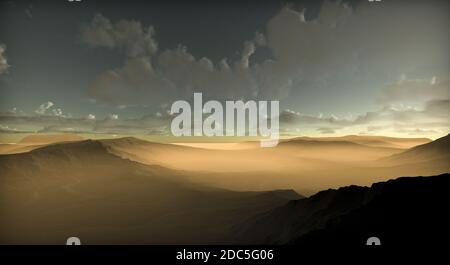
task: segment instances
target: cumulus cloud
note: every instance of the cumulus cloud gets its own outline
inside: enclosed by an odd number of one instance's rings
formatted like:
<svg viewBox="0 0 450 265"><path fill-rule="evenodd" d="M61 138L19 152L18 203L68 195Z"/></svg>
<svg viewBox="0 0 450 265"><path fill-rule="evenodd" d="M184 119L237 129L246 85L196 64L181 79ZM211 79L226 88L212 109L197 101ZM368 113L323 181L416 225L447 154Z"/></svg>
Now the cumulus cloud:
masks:
<svg viewBox="0 0 450 265"><path fill-rule="evenodd" d="M190 99L194 92L202 92L206 98L229 99L279 97L278 90L290 85L291 81L281 76L270 75L273 63L268 61L260 65L250 65L250 58L255 52L257 46L265 45L265 36L258 32L253 39L243 42L240 59L229 63L227 58L215 63L208 58L197 58L189 52L185 46L181 45L174 49L167 49L163 51L158 51L156 42L153 38L154 31L150 25L146 31L139 22L122 20L116 23L111 23L109 19L101 15L96 15L90 24L82 27L81 32L81 40L89 46L125 49L127 53L123 67L111 69L100 74L92 82L89 88L89 93L91 97L116 105L148 105L156 103L169 103L177 99Z"/></svg>
<svg viewBox="0 0 450 265"><path fill-rule="evenodd" d="M71 116L71 114L65 114L62 108L55 107L55 105L53 102L49 101L47 102L42 104L33 112L37 115L40 116L53 116L63 118L70 118ZM16 114L24 114L24 113L20 111L18 113L17 111L13 113Z"/></svg>
<svg viewBox="0 0 450 265"><path fill-rule="evenodd" d="M448 4L445 0L429 4L424 1L409 1L405 3L401 1L385 1L381 6L362 1L353 9L339 1L324 1L317 17L310 20L305 19L305 10L298 10L290 6L283 7L268 22L264 31L242 41L242 48L237 59L232 60L225 58L217 62L205 57L197 58L182 44L175 48L167 49L158 48L154 27L132 20L113 21L102 15L95 15L91 22L81 28L80 37L83 43L92 47L112 49L125 54L123 65L98 74L89 87L89 95L96 101L103 101L118 106L155 105L170 105L175 99L191 99L193 92L203 92L205 99L280 99L300 99L289 96L294 92L298 95L308 97L307 91L326 91L322 98L331 98L351 89L355 97L366 96L367 91L380 91L369 95L377 97L378 108L353 117L341 117L333 115L312 115L289 110L282 111L279 118L282 131L300 133L307 131L318 133L347 132L380 133L394 131L405 134L421 133L432 134L446 134L449 130L449 60ZM78 119L64 116L62 109L54 108L52 101L41 105L34 115L3 115L0 120L4 125L21 130L20 122L26 121L38 128L47 130L60 130L71 129L79 131L122 133L166 133L170 118L166 113L153 114L133 119L120 119L116 113L101 120L92 114ZM263 47L270 50L272 57L257 63L252 61L252 56ZM6 71L9 66L4 55L5 49L3 45L0 51L0 73ZM318 99L317 104L325 104Z"/></svg>
<svg viewBox="0 0 450 265"><path fill-rule="evenodd" d="M132 20L131 21L125 20L121 20L116 23L112 23L109 19L100 14L96 14L89 25L83 25L81 31L81 40L86 43L94 47L105 47L113 49L125 49L128 57L135 58L135 57L152 55L157 51L158 47L157 43L154 39L154 30L152 26L144 27L140 22Z"/></svg>
<svg viewBox="0 0 450 265"><path fill-rule="evenodd" d="M6 55L6 45L2 44L0 44L0 74L8 73L7 72L10 66L8 63Z"/></svg>
<svg viewBox="0 0 450 265"><path fill-rule="evenodd" d="M47 102L42 104L38 107L39 108L35 110L35 113L39 115L44 115L47 111L48 110L53 106L54 106L54 103L50 101Z"/></svg>
<svg viewBox="0 0 450 265"><path fill-rule="evenodd" d="M148 105L163 102L171 102L176 99L189 99L193 92L203 92L205 98L224 99L286 99L294 90L299 91L323 88L332 93L350 88L377 88L402 73L413 74L422 69L427 69L438 81L449 69L448 56L449 34L446 29L448 24L447 5L444 0L432 5L421 1L402 3L391 1L375 6L362 0L355 10L339 1L324 1L317 17L311 20L305 20L304 10L297 10L288 6L284 7L267 23L266 30L243 42L240 58L235 61L223 60L214 62L208 58L196 58L182 45L174 49L158 50L153 26L144 26L139 21L125 20L114 22L99 14L94 17L91 23L81 28L81 40L91 46L125 50L127 55L123 66L99 74L89 88L90 95L94 98L118 105ZM257 49L262 46L271 50L273 57L259 63L251 63L251 58Z"/></svg>
<svg viewBox="0 0 450 265"><path fill-rule="evenodd" d="M306 22L303 14L304 10L298 11L286 6L268 22L266 35L267 45L273 52L277 73L284 73L289 72L297 84L301 84L309 89L319 86L327 88L331 90L370 85L374 88L402 73L415 74L419 71L437 71L441 75L447 75L449 68L448 56L449 36L446 26L450 22L447 12L449 4L444 1L436 1L432 4L424 1L387 1L381 5L376 6L366 1L361 1L355 10L338 1L324 1L317 18Z"/></svg>
<svg viewBox="0 0 450 265"><path fill-rule="evenodd" d="M397 133L400 135L420 135L421 132L428 137L442 136L447 135L450 130L449 114L450 112L450 99L429 100L420 107L402 106L385 106L375 111L370 111L352 118L347 118L337 117L333 115L326 116L320 115L315 116L300 113L289 110L282 111L280 114L280 127L287 133L303 132L314 133L315 130L321 133L334 133L338 130L344 134L353 134L357 131L361 131L365 134L388 134Z"/></svg>

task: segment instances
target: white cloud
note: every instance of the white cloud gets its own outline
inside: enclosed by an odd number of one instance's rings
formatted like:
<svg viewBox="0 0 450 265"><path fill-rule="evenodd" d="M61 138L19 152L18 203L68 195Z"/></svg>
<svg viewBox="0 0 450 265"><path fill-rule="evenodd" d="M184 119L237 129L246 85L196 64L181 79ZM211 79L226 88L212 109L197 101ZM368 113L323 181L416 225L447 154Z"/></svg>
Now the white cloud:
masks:
<svg viewBox="0 0 450 265"><path fill-rule="evenodd" d="M2 74L7 73L10 66L7 61L6 52L6 45L2 44L0 44L0 74Z"/></svg>
<svg viewBox="0 0 450 265"><path fill-rule="evenodd" d="M39 115L43 115L46 114L47 110L51 108L53 105L54 107L54 103L50 101L46 102L48 103L44 103L40 105L38 109L35 110L35 113Z"/></svg>
<svg viewBox="0 0 450 265"><path fill-rule="evenodd" d="M108 117L108 119L113 120L118 120L119 118L120 117L116 114L109 114Z"/></svg>
<svg viewBox="0 0 450 265"><path fill-rule="evenodd" d="M59 108L54 108L56 109L52 109L52 111L53 115L61 117L64 116L63 111Z"/></svg>
<svg viewBox="0 0 450 265"><path fill-rule="evenodd" d="M53 116L63 118L70 118L71 116L71 114L65 114L62 108L57 108L53 102L49 101L47 102L42 104L33 112L36 114L40 116ZM23 112L20 113L24 114Z"/></svg>
<svg viewBox="0 0 450 265"><path fill-rule="evenodd" d="M92 114L88 114L86 118L89 120L95 120L96 118L96 116Z"/></svg>
<svg viewBox="0 0 450 265"><path fill-rule="evenodd" d="M446 136L450 130L449 114L450 112L450 99L440 99L438 100L431 100L425 103L419 108L415 108L408 106L397 106L399 107L386 106L376 111L372 111L352 118L340 118L333 115L326 117L322 115L316 116L304 114L288 110L280 112L280 126L284 132L293 134L299 127L302 132L307 131L311 132L318 131L321 133L330 133L337 130L343 134L353 134L356 132L374 133L392 135L392 133L396 133L400 135L420 135L420 131L427 137Z"/></svg>

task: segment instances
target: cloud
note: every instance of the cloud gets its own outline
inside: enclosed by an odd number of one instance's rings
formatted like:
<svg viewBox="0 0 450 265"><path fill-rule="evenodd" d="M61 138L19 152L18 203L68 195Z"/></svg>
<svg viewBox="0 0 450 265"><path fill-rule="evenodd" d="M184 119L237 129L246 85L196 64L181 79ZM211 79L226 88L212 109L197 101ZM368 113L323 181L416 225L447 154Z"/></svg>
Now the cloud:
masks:
<svg viewBox="0 0 450 265"><path fill-rule="evenodd" d="M427 135L438 134L439 132L435 130L430 129L426 129L416 128L414 129L398 129L397 132L406 134L411 135Z"/></svg>
<svg viewBox="0 0 450 265"><path fill-rule="evenodd" d="M450 99L428 101L422 108L402 107L392 107L386 106L381 109L352 117L338 117L334 115L310 115L289 110L285 110L280 113L280 132L285 136L303 134L334 134L338 132L342 134L354 134L358 132L365 134L377 134L390 135L395 134L399 136L420 135L433 138L446 135L450 130L448 115L450 111ZM110 114L101 120L93 114L80 117L73 117L69 115L64 115L61 109L54 107L50 101L38 107L38 113L28 114L20 111L0 113L0 124L2 128L1 133L30 133L34 132L49 133L65 132L93 134L140 135L170 135L170 126L173 116L166 112L161 111L135 118L119 118L119 114Z"/></svg>
<svg viewBox="0 0 450 265"><path fill-rule="evenodd" d="M165 135L170 135L170 126L171 118L166 114L161 114L161 116L153 115L147 115L138 118L120 119L117 114L113 114L109 115L103 119L93 118L94 115L91 114L86 117L77 117L46 115L39 115L35 114L31 115L24 114L0 113L0 133L66 133L105 134L130 135L146 135L150 134Z"/></svg>
<svg viewBox="0 0 450 265"><path fill-rule="evenodd" d="M450 79L438 80L435 76L430 79L423 79L407 80L406 77L397 82L387 86L383 89L378 101L384 104L391 104L400 103L404 104L411 103L421 103L426 102L431 100L442 99L450 99Z"/></svg>
<svg viewBox="0 0 450 265"><path fill-rule="evenodd" d="M120 117L116 114L109 114L108 117L109 120L118 120L119 118Z"/></svg>
<svg viewBox="0 0 450 265"><path fill-rule="evenodd" d="M7 73L10 66L8 63L6 55L6 45L2 44L0 44L0 74L2 74Z"/></svg>
<svg viewBox="0 0 450 265"><path fill-rule="evenodd" d="M62 109L58 108L54 108L56 109L52 109L52 111L53 115L61 117L62 116L64 116Z"/></svg>
<svg viewBox="0 0 450 265"><path fill-rule="evenodd" d="M317 18L308 21L303 17L304 10L297 11L289 7L284 7L268 22L266 35L267 45L272 51L276 65L275 69L283 73L289 72L293 79L299 84L308 85L309 88L318 86L330 89L335 88L357 87L368 83L374 86L378 86L400 73L413 74L419 71L437 71L442 75L447 75L449 68L448 56L449 34L446 26L449 22L448 11L448 3L441 1L434 1L432 5L427 1L386 1L383 5L375 6L367 1L360 1L355 9L350 8L346 4L339 1L324 1ZM294 88L301 89L294 82Z"/></svg>
<svg viewBox="0 0 450 265"><path fill-rule="evenodd" d="M30 4L24 11L26 15L29 19L32 19L33 17L33 5Z"/></svg>
<svg viewBox="0 0 450 265"><path fill-rule="evenodd" d="M43 115L46 114L47 110L51 108L53 105L54 107L54 103L50 101L46 102L48 103L44 103L40 105L38 109L35 110L35 113L39 115Z"/></svg>
<svg viewBox="0 0 450 265"><path fill-rule="evenodd" d="M81 40L93 47L105 47L113 49L125 49L128 57L133 58L152 55L157 51L158 47L157 43L154 39L154 30L152 26L147 27L143 27L140 22L132 20L121 20L116 23L112 23L109 19L100 14L96 14L89 25L83 25L81 31Z"/></svg>
<svg viewBox="0 0 450 265"><path fill-rule="evenodd" d="M357 131L367 134L388 134L397 133L401 135L420 135L421 132L428 137L435 136L445 136L450 130L449 114L450 112L450 99L439 99L425 102L422 107L401 106L385 106L375 111L370 111L352 118L342 118L332 115L328 116L318 115L317 116L304 114L289 110L285 110L280 113L280 126L286 134L291 134L299 131L313 133L317 131L321 133L334 133L337 129L344 134L353 134Z"/></svg>
<svg viewBox="0 0 450 265"><path fill-rule="evenodd" d="M47 102L42 104L33 112L37 115L42 116L53 116L63 118L70 118L71 116L71 114L65 114L64 111L60 108L55 107L55 105L53 102L49 101ZM23 112L20 114L24 114ZM15 114L18 112L14 113Z"/></svg>
<svg viewBox="0 0 450 265"><path fill-rule="evenodd" d="M317 131L318 131L322 134L333 134L337 131L333 128L321 127L323 128L318 128Z"/></svg>
<svg viewBox="0 0 450 265"><path fill-rule="evenodd" d="M11 134L28 133L35 133L35 131L18 130L17 128L11 128L8 126L6 126L0 125L0 134Z"/></svg>
<svg viewBox="0 0 450 265"><path fill-rule="evenodd" d="M98 118L93 113L86 116L74 117L71 115L66 115L61 108L55 108L53 102L48 102L40 105L36 112L28 114L15 108L11 111L4 112L0 112L0 133L66 133L105 134L130 135L146 135L150 134L161 135L170 135L170 127L172 116L167 112L163 111L134 118L123 118L119 119L119 115L112 113L103 118Z"/></svg>
<svg viewBox="0 0 450 265"><path fill-rule="evenodd" d="M81 40L90 46L125 50L126 57L122 67L111 69L98 75L89 87L89 95L95 99L117 105L153 105L162 102L169 103L177 99L190 99L194 91L203 92L204 98L223 99L287 99L294 91L301 92L323 88L332 96L347 89L375 89L402 73L413 75L424 69L439 80L449 72L448 56L449 34L446 29L448 24L447 3L441 1L431 4L420 1L402 3L390 1L376 7L366 1L362 1L353 9L339 1L324 1L317 17L311 20L305 20L304 10L297 10L288 6L284 7L269 20L264 32L256 32L254 37L244 42L239 58L234 61L225 59L215 62L208 58L196 58L182 45L174 49L158 50L154 28L132 20L121 20L114 23L102 15L97 14L89 25L84 25L81 30ZM257 49L262 46L271 51L272 57L259 63L252 63L251 59Z"/></svg>
<svg viewBox="0 0 450 265"><path fill-rule="evenodd" d="M146 31L139 22L123 20L112 24L109 19L101 15L96 15L90 24L82 27L81 32L81 41L93 47L104 47L114 49L124 49L127 54L123 66L100 73L91 83L88 90L89 95L95 99L115 105L151 105L165 103L170 103L178 99L190 99L194 92L203 92L205 98L224 99L267 98L276 98L281 95L277 92L291 84L291 80L271 74L273 62L267 61L260 65L250 65L250 59L258 47L265 45L265 37L260 33L256 33L254 39L243 42L243 46L240 58L230 63L226 58L215 63L208 58L196 58L181 44L177 48L158 51L156 43L153 27L149 26Z"/></svg>

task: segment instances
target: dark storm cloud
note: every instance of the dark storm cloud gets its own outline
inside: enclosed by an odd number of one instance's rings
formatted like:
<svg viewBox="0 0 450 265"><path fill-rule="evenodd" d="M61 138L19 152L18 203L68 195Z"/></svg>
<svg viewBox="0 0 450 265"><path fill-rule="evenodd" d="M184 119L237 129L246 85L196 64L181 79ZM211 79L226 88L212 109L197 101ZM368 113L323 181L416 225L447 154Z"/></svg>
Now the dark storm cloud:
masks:
<svg viewBox="0 0 450 265"><path fill-rule="evenodd" d="M127 56L124 65L120 68L110 70L98 75L89 88L89 94L93 97L114 104L130 105L134 104L149 105L156 103L169 103L180 98L190 98L194 92L204 92L205 96L222 99L229 98L253 98L258 96L258 88L266 83L273 82L273 80L263 80L264 72L270 71L270 62L263 66L250 68L249 59L255 52L256 46L264 45L265 39L261 34L255 33L255 40L244 41L239 60L229 63L225 58L216 64L206 57L197 59L185 47L181 45L174 49L168 49L157 52L156 43L152 36L154 27L149 26L146 31L139 22L122 20L114 24L98 13L94 18L90 25L84 25L81 30L81 40L90 46L97 47L122 48L126 50Z"/></svg>

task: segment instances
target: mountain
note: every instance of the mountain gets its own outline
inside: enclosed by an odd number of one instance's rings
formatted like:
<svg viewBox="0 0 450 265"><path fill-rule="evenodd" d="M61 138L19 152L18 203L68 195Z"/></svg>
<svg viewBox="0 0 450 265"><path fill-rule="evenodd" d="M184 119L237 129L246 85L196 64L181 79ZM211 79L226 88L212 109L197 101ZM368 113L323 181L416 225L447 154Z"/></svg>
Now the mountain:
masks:
<svg viewBox="0 0 450 265"><path fill-rule="evenodd" d="M370 187L349 186L335 190L326 190L308 198L292 201L287 204L251 218L234 227L235 242L247 244L298 244L306 246L339 246L348 245L363 246L369 237L375 236L380 238L384 245L414 245L437 244L433 240L438 235L447 233L449 217L445 211L447 207L447 192L449 184L449 173L437 176L427 177L404 177L374 184Z"/></svg>
<svg viewBox="0 0 450 265"><path fill-rule="evenodd" d="M78 236L85 244L193 244L226 243L231 226L255 214L269 210L301 196L290 190L283 190L264 192L236 192L206 186L189 181L184 172L169 169L156 165L146 165L120 157L111 152L112 141L106 142L93 140L52 144L22 154L0 155L0 183L1 194L0 207L3 216L0 220L0 244L63 244L69 236ZM115 145L137 142L141 140L131 138L117 140Z"/></svg>

